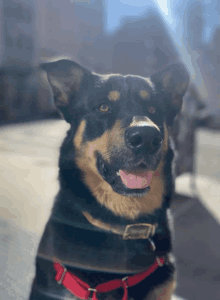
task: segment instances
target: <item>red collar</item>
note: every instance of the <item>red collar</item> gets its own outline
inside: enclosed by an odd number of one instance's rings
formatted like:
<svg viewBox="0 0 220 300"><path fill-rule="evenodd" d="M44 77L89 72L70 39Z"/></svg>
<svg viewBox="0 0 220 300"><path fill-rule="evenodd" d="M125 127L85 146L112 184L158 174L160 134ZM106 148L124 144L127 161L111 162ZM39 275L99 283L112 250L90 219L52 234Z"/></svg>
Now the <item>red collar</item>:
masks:
<svg viewBox="0 0 220 300"><path fill-rule="evenodd" d="M122 300L128 300L128 293L127 288L135 285L139 283L156 270L159 266L163 266L165 262L164 258L160 257L155 259L154 263L145 271L134 275L125 277L121 279L117 279L102 283L96 286L96 288L91 288L87 283L83 281L72 273L68 271L58 262L54 262L54 268L56 272L55 280L60 284L67 288L72 294L81 299L87 299L98 300L97 293L103 293L112 291L121 287L124 288L124 294ZM93 292L92 298L88 296Z"/></svg>

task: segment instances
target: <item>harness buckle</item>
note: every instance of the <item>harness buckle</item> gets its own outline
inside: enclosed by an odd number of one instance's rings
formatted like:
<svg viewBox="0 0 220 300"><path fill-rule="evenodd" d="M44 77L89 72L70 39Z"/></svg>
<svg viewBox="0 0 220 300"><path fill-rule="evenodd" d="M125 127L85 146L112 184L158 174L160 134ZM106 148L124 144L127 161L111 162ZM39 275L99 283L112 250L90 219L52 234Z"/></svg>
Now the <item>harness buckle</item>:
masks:
<svg viewBox="0 0 220 300"><path fill-rule="evenodd" d="M126 280L128 279L128 276L125 277L120 280L125 281L126 287L127 288L128 288Z"/></svg>
<svg viewBox="0 0 220 300"><path fill-rule="evenodd" d="M88 288L88 291L97 292L97 290L93 288Z"/></svg>
<svg viewBox="0 0 220 300"><path fill-rule="evenodd" d="M63 272L59 281L58 282L57 280L58 284L62 284L62 282L67 271L67 270L64 266L64 268Z"/></svg>
<svg viewBox="0 0 220 300"><path fill-rule="evenodd" d="M156 226L157 225L145 223L138 223L140 224L135 224L127 225L124 232L123 237L124 240L133 239L147 239L155 234Z"/></svg>
<svg viewBox="0 0 220 300"><path fill-rule="evenodd" d="M88 291L91 292L96 292L98 291L94 288L88 288ZM93 300L93 297L89 297L88 300Z"/></svg>
<svg viewBox="0 0 220 300"><path fill-rule="evenodd" d="M156 257L157 262L160 267L164 266L163 265L163 262L162 264L159 257Z"/></svg>
<svg viewBox="0 0 220 300"><path fill-rule="evenodd" d="M155 251L156 249L156 248L155 244L151 238L148 238L149 242L150 242L152 251Z"/></svg>

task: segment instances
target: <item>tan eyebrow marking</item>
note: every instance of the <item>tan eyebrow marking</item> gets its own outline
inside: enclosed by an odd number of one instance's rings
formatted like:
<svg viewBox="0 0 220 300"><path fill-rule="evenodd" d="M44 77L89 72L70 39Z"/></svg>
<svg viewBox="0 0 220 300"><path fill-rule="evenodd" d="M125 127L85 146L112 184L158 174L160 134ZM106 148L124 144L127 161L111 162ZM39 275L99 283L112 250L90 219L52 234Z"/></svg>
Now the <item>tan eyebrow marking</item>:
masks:
<svg viewBox="0 0 220 300"><path fill-rule="evenodd" d="M120 99L120 92L116 91L110 91L108 95L108 99L111 101L116 101Z"/></svg>
<svg viewBox="0 0 220 300"><path fill-rule="evenodd" d="M144 90L140 90L139 93L140 97L143 99L149 99L150 97L150 95L148 91Z"/></svg>

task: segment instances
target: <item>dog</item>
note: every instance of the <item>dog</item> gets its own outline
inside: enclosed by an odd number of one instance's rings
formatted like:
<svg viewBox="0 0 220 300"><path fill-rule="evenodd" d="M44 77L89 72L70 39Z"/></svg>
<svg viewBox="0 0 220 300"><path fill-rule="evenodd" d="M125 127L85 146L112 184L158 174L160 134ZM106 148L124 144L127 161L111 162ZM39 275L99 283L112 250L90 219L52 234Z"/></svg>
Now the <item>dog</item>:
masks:
<svg viewBox="0 0 220 300"><path fill-rule="evenodd" d="M60 189L53 206L51 214L39 246L36 261L36 273L29 300L74 299L113 300L170 300L176 285L175 261L172 254L172 227L169 208L174 188L172 163L174 154L170 133L175 116L181 110L182 100L189 82L188 72L182 64L174 64L148 78L138 76L114 74L102 75L94 73L72 61L65 59L40 65L47 75L52 89L56 106L70 126L60 150L59 167L59 175Z"/></svg>

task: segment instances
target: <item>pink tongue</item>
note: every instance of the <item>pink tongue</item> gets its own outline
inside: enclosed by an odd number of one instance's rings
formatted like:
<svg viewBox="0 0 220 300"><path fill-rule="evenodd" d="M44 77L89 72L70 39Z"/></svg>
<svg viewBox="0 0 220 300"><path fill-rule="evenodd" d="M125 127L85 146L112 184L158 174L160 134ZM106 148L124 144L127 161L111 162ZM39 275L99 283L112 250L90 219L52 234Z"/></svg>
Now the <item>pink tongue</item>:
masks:
<svg viewBox="0 0 220 300"><path fill-rule="evenodd" d="M152 178L153 172L147 171L146 171L142 173L130 173L126 171L120 170L119 173L122 181L126 186L127 187L131 189L141 189L145 188L150 185L151 180Z"/></svg>

